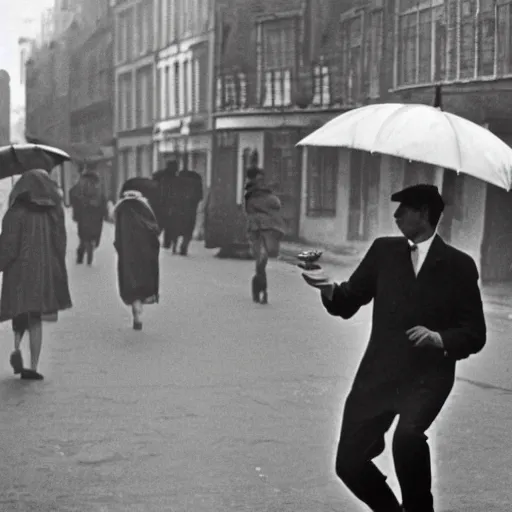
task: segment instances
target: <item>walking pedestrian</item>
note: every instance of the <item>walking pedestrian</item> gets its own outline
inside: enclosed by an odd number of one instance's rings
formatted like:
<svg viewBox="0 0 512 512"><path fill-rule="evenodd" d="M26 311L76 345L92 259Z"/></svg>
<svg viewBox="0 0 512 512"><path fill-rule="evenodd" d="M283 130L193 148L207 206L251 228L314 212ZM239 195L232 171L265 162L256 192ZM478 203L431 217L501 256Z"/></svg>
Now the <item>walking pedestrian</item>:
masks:
<svg viewBox="0 0 512 512"><path fill-rule="evenodd" d="M114 244L118 257L118 281L120 296L123 302L132 308L133 324L133 329L142 330L142 321L143 305L157 303L159 299L159 251L160 247L159 236L161 232L159 194L158 183L148 178L133 178L126 181L121 190L121 197L115 208L115 240Z"/></svg>
<svg viewBox="0 0 512 512"><path fill-rule="evenodd" d="M177 188L176 184L178 169L178 164L176 160L168 160L165 168L154 173L153 178L159 184L160 190L160 203L163 209L163 248L170 249L175 238L174 232L175 228L173 221L173 214L176 208L177 196Z"/></svg>
<svg viewBox="0 0 512 512"><path fill-rule="evenodd" d="M24 173L16 183L10 195L9 207L3 219L0 240L0 270L3 274L0 307L0 322L11 320L14 333L14 351L11 355L11 364L15 374L21 374L21 379L40 380L44 377L37 371L43 338L42 321L46 316L56 319L58 311L71 308L72 304L69 291L65 259L67 242L63 206L57 185L45 170L35 169ZM30 370L24 368L20 345L26 330L29 334L31 362Z"/></svg>
<svg viewBox="0 0 512 512"><path fill-rule="evenodd" d="M358 267L346 283L335 284L317 270L302 273L308 284L321 290L322 303L330 314L345 319L351 318L361 307L373 301L373 324L369 342L345 405L336 460L336 473L357 498L365 503L375 512L434 512L430 455L426 432L439 414L453 387L456 362L480 351L486 343L486 327L478 281L478 270L472 258L443 241L435 231L445 204L436 186L423 184L410 187L392 195L391 200L400 203L394 215L403 237L384 237L376 239ZM386 478L372 462L385 448L384 436L397 416L399 416L392 447L395 467L402 494L402 506L386 483Z"/></svg>
<svg viewBox="0 0 512 512"><path fill-rule="evenodd" d="M185 167L178 175L176 182L176 193L175 208L172 214L172 222L173 227L172 246L173 255L177 253L178 238L182 237L179 251L179 255L187 256L190 243L192 239L197 219L197 211L199 203L203 200L203 188L202 179L200 174Z"/></svg>
<svg viewBox="0 0 512 512"><path fill-rule="evenodd" d="M277 257L279 253L280 241L285 232L284 222L281 212L281 203L279 199L265 183L265 176L263 170L253 165L247 171L248 180L245 189L245 207L247 219L247 230L252 252L256 262L256 270L252 282L252 297L254 302L265 304L268 303L267 279L266 269L269 258Z"/></svg>
<svg viewBox="0 0 512 512"><path fill-rule="evenodd" d="M70 196L73 213L73 219L77 223L79 242L77 250L76 260L77 264L82 264L86 254L87 256L87 264L91 266L95 249L99 246L104 220L107 215L107 200L101 189L101 185L99 175L94 172L90 171L82 174L77 184L72 187L70 191Z"/></svg>

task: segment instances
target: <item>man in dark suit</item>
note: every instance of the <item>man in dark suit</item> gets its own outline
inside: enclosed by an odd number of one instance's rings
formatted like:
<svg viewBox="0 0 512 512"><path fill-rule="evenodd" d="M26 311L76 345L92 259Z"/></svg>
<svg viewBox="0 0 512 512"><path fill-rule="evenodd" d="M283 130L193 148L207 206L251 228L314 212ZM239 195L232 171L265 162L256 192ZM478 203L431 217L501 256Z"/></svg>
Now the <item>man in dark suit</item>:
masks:
<svg viewBox="0 0 512 512"><path fill-rule="evenodd" d="M444 242L436 233L436 228L445 205L436 186L416 185L394 194L391 199L400 203L395 213L396 222L404 237L384 237L376 239L359 265L347 282L334 284L319 270L303 272L303 276L310 285L320 289L324 307L332 315L347 319L373 300L373 324L369 342L345 405L336 463L336 473L352 492L375 512L434 512L431 484L431 464L426 432L439 413L453 387L456 362L480 351L486 342L486 327L478 281L478 270L472 258ZM386 478L371 461L385 450L384 436L398 414L399 419L393 440L393 456L402 496L402 506L386 483Z"/></svg>

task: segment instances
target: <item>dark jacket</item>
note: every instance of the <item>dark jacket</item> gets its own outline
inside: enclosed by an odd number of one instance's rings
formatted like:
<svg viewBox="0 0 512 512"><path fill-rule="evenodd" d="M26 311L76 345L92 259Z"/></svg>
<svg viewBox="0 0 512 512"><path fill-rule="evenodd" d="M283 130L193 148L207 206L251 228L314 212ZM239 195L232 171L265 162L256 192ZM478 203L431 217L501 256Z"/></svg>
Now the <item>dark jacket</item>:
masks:
<svg viewBox="0 0 512 512"><path fill-rule="evenodd" d="M125 188L122 193L122 197L115 209L115 238L114 245L118 255L118 282L121 299L125 304L130 305L136 300L140 300L146 303L154 303L159 301L159 241L160 229L153 206L140 190L145 188L137 185L137 189ZM151 186L146 191L151 191Z"/></svg>
<svg viewBox="0 0 512 512"><path fill-rule="evenodd" d="M255 183L251 181L247 183L245 190L245 207L247 219L247 231L252 232L264 230L271 230L279 232L282 236L285 232L285 226L281 211L281 204L280 200L270 189L263 186L259 186Z"/></svg>
<svg viewBox="0 0 512 512"><path fill-rule="evenodd" d="M174 207L171 214L171 230L173 237L182 236L192 236L196 222L198 205L203 200L203 191L202 178L198 172L187 170L183 170L178 175L174 183L175 193Z"/></svg>
<svg viewBox="0 0 512 512"><path fill-rule="evenodd" d="M153 180L157 182L159 186L160 200L165 218L166 224L176 204L177 190L175 185L177 178L177 173L168 169L165 169L154 172L153 176Z"/></svg>
<svg viewBox="0 0 512 512"><path fill-rule="evenodd" d="M84 241L94 241L98 246L100 241L103 226L103 222L107 215L107 200L101 189L99 178L96 174L89 173L82 176L77 184L70 189L70 200L73 212L73 220L77 221L78 234L79 238Z"/></svg>
<svg viewBox="0 0 512 512"><path fill-rule="evenodd" d="M20 314L30 312L50 314L72 307L65 259L67 242L63 206L57 187L44 170L34 170L24 173L14 186L10 196L10 206L3 220L0 241L0 270L3 274L0 308L0 321L9 320Z"/></svg>
<svg viewBox="0 0 512 512"><path fill-rule="evenodd" d="M471 257L449 245L436 235L418 275L414 274L407 240L403 237L385 237L376 240L348 281L336 286L332 302L322 296L324 306L330 314L347 319L351 317L364 305L373 301L373 318L370 340L354 381L351 397L367 407L387 407L396 398L398 390L419 382L428 387L441 387L448 393L454 382L455 362L481 350L486 342L486 328L476 266ZM440 333L446 350L414 347L405 333L417 324Z"/></svg>

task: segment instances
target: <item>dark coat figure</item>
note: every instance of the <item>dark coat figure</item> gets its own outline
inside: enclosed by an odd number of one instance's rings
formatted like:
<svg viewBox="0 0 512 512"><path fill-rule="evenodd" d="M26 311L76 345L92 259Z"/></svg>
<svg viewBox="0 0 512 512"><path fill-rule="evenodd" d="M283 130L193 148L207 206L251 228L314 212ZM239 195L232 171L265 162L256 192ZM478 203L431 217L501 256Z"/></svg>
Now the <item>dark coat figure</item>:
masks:
<svg viewBox="0 0 512 512"><path fill-rule="evenodd" d="M252 166L247 172L248 180L245 189L245 209L247 220L247 231L252 253L256 261L256 271L252 281L252 293L253 301L265 304L268 300L266 267L269 259L279 255L280 242L285 232L285 226L281 211L281 204L280 200L265 183L264 170Z"/></svg>
<svg viewBox="0 0 512 512"><path fill-rule="evenodd" d="M157 303L159 298L159 237L161 229L158 223L159 193L158 186L154 181L144 178L134 178L127 181L122 188L121 197L115 208L115 240L114 245L118 255L118 282L121 299L127 305L132 306L134 328L138 330L142 328L140 317L142 313L142 305Z"/></svg>
<svg viewBox="0 0 512 512"><path fill-rule="evenodd" d="M153 179L159 184L160 190L160 201L162 209L162 226L164 233L163 247L167 249L171 247L174 238L172 218L177 202L177 188L176 184L178 168L177 162L173 161L168 161L165 169L157 171L153 175Z"/></svg>
<svg viewBox="0 0 512 512"><path fill-rule="evenodd" d="M393 453L397 475L402 490L403 510L414 512L433 512L429 447L425 433L439 413L453 386L456 362L480 351L486 342L486 327L478 281L478 271L471 257L447 244L437 235L416 236L418 223L429 215L433 233L441 214L432 205L441 199L435 186L414 186L391 197L402 203L395 214L398 225L406 237L384 237L376 240L348 281L333 287L331 297L322 292L323 305L331 315L349 319L363 306L373 301L373 324L368 345L346 402L336 463L336 472L353 493L375 511L403 511L372 459L384 451L384 436L398 414L399 420L393 441ZM425 258L416 276L414 266L418 253Z"/></svg>
<svg viewBox="0 0 512 512"><path fill-rule="evenodd" d="M178 237L182 237L180 252L181 255L187 255L190 242L192 238L196 223L198 206L203 198L203 190L202 179L199 173L189 170L184 170L179 173L175 182L175 188L176 192L175 199L175 207L171 215L171 221L172 243L173 253L177 252Z"/></svg>
<svg viewBox="0 0 512 512"><path fill-rule="evenodd" d="M94 249L98 247L100 242L104 219L107 215L107 199L101 190L101 186L99 177L96 173L88 172L81 176L79 182L72 187L70 191L70 198L73 211L73 219L77 222L79 241L79 246L77 250L77 263L82 263L85 254L87 254L87 264L92 264Z"/></svg>
<svg viewBox="0 0 512 512"><path fill-rule="evenodd" d="M24 378L27 374L22 372L22 362L19 348L24 332L29 329L33 372L25 378L43 378L36 372L42 340L41 320L46 315L56 318L57 312L72 307L65 259L66 253L66 234L64 213L58 188L45 170L32 170L23 174L16 183L10 195L8 209L3 220L0 241L0 270L3 274L0 308L0 321L12 320L15 334L15 373L21 373Z"/></svg>

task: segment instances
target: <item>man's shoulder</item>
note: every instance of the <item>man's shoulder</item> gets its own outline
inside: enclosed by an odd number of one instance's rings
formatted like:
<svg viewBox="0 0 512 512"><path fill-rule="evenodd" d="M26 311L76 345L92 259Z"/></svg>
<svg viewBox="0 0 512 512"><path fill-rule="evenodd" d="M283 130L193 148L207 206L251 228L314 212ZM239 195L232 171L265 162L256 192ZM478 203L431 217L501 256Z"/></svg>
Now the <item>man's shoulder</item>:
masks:
<svg viewBox="0 0 512 512"><path fill-rule="evenodd" d="M471 267L476 267L475 260L467 253L444 241L445 248L445 252L447 257L457 263L457 265L462 265L466 268Z"/></svg>
<svg viewBox="0 0 512 512"><path fill-rule="evenodd" d="M383 236L375 239L372 245L376 247L387 247L387 248L396 246L404 243L405 239L403 236Z"/></svg>

